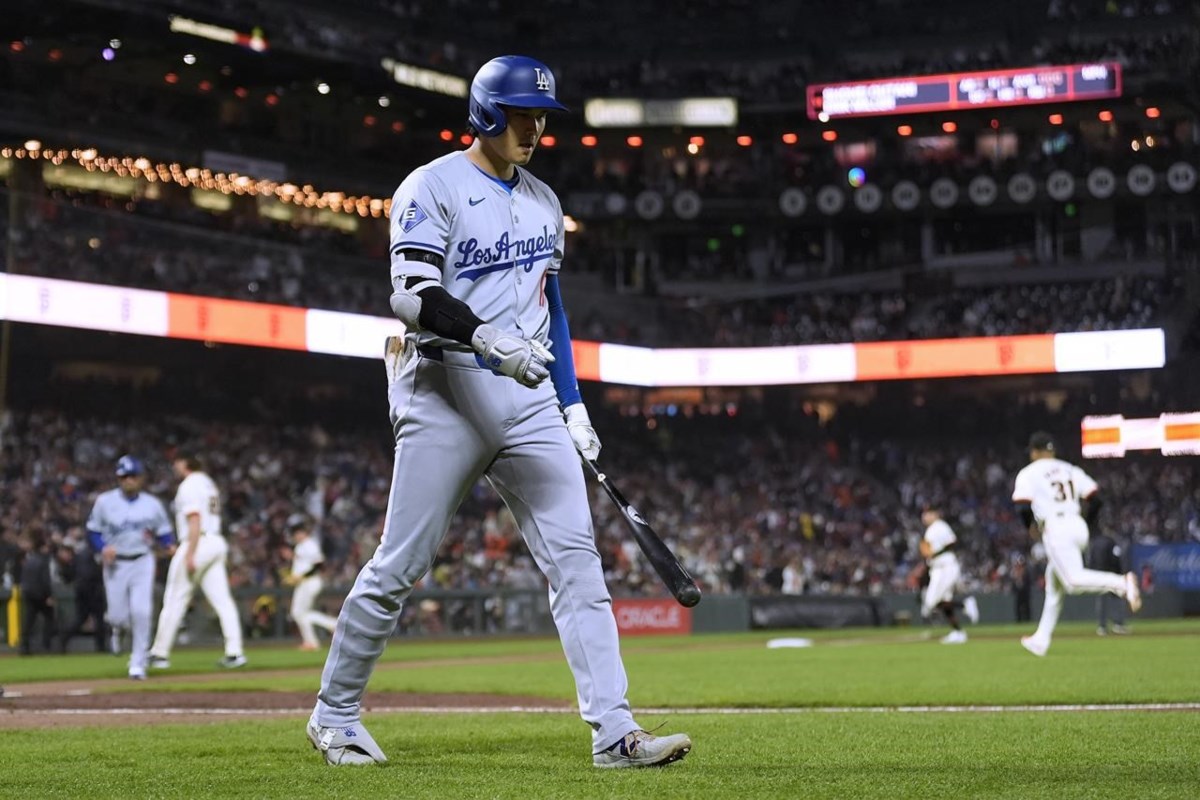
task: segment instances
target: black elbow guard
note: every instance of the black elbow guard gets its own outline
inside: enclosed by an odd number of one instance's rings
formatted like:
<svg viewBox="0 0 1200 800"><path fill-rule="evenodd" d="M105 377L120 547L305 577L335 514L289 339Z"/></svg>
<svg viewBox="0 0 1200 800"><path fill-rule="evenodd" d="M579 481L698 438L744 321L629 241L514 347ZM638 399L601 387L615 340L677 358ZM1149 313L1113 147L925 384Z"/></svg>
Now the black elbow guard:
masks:
<svg viewBox="0 0 1200 800"><path fill-rule="evenodd" d="M442 285L433 285L422 289L417 293L421 299L421 306L418 319L421 328L435 334L470 346L476 329L484 323L472 311L467 304L449 294Z"/></svg>

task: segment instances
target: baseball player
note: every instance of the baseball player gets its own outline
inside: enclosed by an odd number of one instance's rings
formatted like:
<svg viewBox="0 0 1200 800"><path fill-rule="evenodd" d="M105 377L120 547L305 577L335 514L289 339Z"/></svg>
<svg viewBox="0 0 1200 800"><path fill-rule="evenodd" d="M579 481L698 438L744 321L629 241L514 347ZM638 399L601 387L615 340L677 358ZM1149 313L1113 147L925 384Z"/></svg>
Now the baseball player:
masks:
<svg viewBox="0 0 1200 800"><path fill-rule="evenodd" d="M1038 431L1028 440L1031 463L1018 472L1013 493L1022 521L1034 539L1040 538L1046 551L1048 562L1045 575L1045 602L1038 627L1034 635L1021 638L1022 647L1038 657L1044 656L1050 647L1052 635L1061 611L1064 594L1097 594L1109 592L1125 599L1134 614L1142 607L1137 578L1132 572L1123 575L1084 568L1082 553L1088 544L1089 523L1094 523L1101 506L1097 483L1080 468L1057 458L1052 436Z"/></svg>
<svg viewBox="0 0 1200 800"><path fill-rule="evenodd" d="M978 608L974 597L969 597L961 604L955 602L955 590L961 578L961 567L955 551L957 538L949 524L944 520L940 509L930 506L925 509L922 515L922 521L927 527L919 546L920 553L927 560L929 580L922 599L922 617L928 619L936 608L942 611L951 627L951 631L939 641L944 644L964 644L968 639L966 632L962 630L957 614L957 609L962 606L966 615L973 623L978 621Z"/></svg>
<svg viewBox="0 0 1200 800"><path fill-rule="evenodd" d="M290 612L301 634L302 643L299 649L309 651L318 649L319 644L314 630L318 626L332 633L336 625L336 618L315 610L314 605L323 587L323 579L319 571L325 559L318 539L312 534L310 525L304 516L298 514L288 519L292 549L292 567L285 579L286 584L294 587Z"/></svg>
<svg viewBox="0 0 1200 800"><path fill-rule="evenodd" d="M555 78L547 66L527 56L501 56L482 66L470 88L469 122L476 139L468 150L445 155L415 170L396 190L391 211L391 307L409 334L389 339L386 351L391 421L396 443L391 492L381 541L344 602L322 676L318 699L306 733L329 764L367 764L387 759L361 723L361 700L374 664L395 627L404 600L430 566L459 504L480 477L486 476L511 511L536 562L548 579L550 606L576 686L581 715L592 728L593 763L601 768L662 765L682 758L692 747L686 734L655 737L642 730L631 713L615 621L596 546L579 454L594 460L601 448L576 384L569 331L558 280L564 249L564 215L555 193L526 170L551 110L566 110L555 98Z"/></svg>
<svg viewBox="0 0 1200 800"><path fill-rule="evenodd" d="M169 657L185 613L198 586L218 616L225 644L225 655L218 663L221 667L236 668L247 663L243 653L241 623L230 591L226 569L227 545L221 534L220 495L215 483L203 470L196 455L179 455L173 462L174 474L182 479L173 504L180 543L169 565L158 628L150 654L150 667L162 669L170 667Z"/></svg>
<svg viewBox="0 0 1200 800"><path fill-rule="evenodd" d="M169 548L173 541L173 532L169 517L161 501L143 490L145 468L140 460L126 454L117 461L115 472L119 486L97 496L86 525L91 545L101 557L107 606L106 619L113 630L113 640L119 644L123 630L131 633L131 647L128 668L129 679L142 680L146 677L153 610L155 565L154 544Z"/></svg>

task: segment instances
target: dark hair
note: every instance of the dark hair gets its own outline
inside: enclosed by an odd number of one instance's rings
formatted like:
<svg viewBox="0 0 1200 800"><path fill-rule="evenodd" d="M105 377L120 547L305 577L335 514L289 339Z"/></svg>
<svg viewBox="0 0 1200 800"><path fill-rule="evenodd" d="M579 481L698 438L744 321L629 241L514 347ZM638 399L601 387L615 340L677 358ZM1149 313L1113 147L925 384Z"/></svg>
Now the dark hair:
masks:
<svg viewBox="0 0 1200 800"><path fill-rule="evenodd" d="M203 460L196 451L184 449L180 449L175 456L175 461L183 461L190 471L203 471L205 467Z"/></svg>
<svg viewBox="0 0 1200 800"><path fill-rule="evenodd" d="M1054 452L1055 448L1053 437L1048 433L1044 431L1039 431L1032 434L1029 439L1028 445L1028 449L1035 450Z"/></svg>

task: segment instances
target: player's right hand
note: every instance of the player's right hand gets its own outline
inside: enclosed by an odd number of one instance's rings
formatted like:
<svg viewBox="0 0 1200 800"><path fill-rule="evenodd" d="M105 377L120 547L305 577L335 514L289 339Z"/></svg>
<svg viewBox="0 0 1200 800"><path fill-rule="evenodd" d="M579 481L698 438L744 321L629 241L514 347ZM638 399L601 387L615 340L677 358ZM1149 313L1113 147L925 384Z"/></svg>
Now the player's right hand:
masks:
<svg viewBox="0 0 1200 800"><path fill-rule="evenodd" d="M550 374L546 365L556 360L546 347L536 340L520 338L506 333L493 326L485 324L478 327L472 339L473 348L482 358L486 366L495 371L512 378L523 385L532 388L541 384Z"/></svg>

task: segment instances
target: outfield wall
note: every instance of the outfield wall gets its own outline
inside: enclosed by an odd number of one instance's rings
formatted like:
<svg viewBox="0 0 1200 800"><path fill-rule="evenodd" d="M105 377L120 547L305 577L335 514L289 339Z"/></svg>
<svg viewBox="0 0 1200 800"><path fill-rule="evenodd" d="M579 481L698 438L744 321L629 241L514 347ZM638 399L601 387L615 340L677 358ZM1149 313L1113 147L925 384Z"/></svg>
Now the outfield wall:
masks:
<svg viewBox="0 0 1200 800"><path fill-rule="evenodd" d="M804 595L743 596L739 595L709 595L694 609L684 609L669 598L616 599L613 606L623 635L732 632L758 630L878 626L921 627L918 594L908 593L861 597ZM534 590L489 591L427 591L414 593L406 606L396 633L396 638L511 635L555 635L546 593ZM248 643L275 642L298 638L289 617L290 591L274 589L260 591L241 589L235 592ZM1200 593L1161 587L1144 598L1144 608L1136 618L1172 618L1200 615ZM219 626L206 601L195 602L179 644L220 642ZM1017 623L1015 598L1010 594L977 594L982 623ZM1097 615L1096 596L1067 597L1061 618L1065 621L1096 621ZM17 642L10 639L13 611L8 590L0 590L0 652L16 649ZM69 590L56 598L58 610L70 622L74 620L74 596ZM336 614L345 590L324 592L319 607ZM1044 594L1034 590L1030 601L1031 629L1040 615ZM81 636L70 642L70 650L90 649L92 640Z"/></svg>

